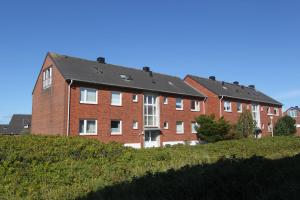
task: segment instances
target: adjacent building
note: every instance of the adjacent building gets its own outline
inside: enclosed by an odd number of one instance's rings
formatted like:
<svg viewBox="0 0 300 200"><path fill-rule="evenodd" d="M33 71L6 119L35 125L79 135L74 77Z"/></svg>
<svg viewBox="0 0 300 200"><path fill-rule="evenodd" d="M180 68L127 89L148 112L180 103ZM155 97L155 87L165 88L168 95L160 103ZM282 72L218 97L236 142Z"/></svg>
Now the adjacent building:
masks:
<svg viewBox="0 0 300 200"><path fill-rule="evenodd" d="M262 135L272 135L274 126L278 118L282 116L282 104L270 97L256 89L254 85L245 86L236 81L232 83L217 80L215 76L212 76L208 78L204 78L196 76L191 75L187 75L184 79L185 82L196 90L200 92L206 96L205 103L205 110L206 114L214 114L218 118L223 117L233 123L237 122L240 114L245 110L249 110L252 114L253 118L256 122L257 128L261 129Z"/></svg>
<svg viewBox="0 0 300 200"><path fill-rule="evenodd" d="M9 123L10 124L6 124L0 125L0 134L5 135L17 135L26 134L30 133L31 123L31 115L23 114L14 114L11 119Z"/></svg>
<svg viewBox="0 0 300 200"><path fill-rule="evenodd" d="M183 143L187 142L193 144L197 143L195 117L204 114L204 95L191 87L178 77L152 72L148 66L138 69L129 68L106 63L104 58L99 58L95 61L88 60L52 53L48 53L39 74L33 91L32 126L32 133L36 134L59 135L73 136L78 135L85 137L94 138L104 142L116 141L135 148L148 147L155 147Z"/></svg>
<svg viewBox="0 0 300 200"><path fill-rule="evenodd" d="M284 112L284 115L287 115L295 119L296 120L297 134L298 135L300 135L300 108L297 106L293 107L291 107Z"/></svg>

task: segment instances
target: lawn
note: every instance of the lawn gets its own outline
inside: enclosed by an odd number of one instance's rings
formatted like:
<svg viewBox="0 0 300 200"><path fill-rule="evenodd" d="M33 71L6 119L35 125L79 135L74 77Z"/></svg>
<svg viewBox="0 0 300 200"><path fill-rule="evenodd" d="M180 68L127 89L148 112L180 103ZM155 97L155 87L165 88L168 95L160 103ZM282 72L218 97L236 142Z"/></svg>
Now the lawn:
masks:
<svg viewBox="0 0 300 200"><path fill-rule="evenodd" d="M285 137L265 138L258 140L250 139L234 140L196 146L179 146L163 148L137 150L124 147L117 143L103 144L95 140L74 137L14 136L0 136L0 199L200 199L288 199L296 199L300 194L300 137Z"/></svg>

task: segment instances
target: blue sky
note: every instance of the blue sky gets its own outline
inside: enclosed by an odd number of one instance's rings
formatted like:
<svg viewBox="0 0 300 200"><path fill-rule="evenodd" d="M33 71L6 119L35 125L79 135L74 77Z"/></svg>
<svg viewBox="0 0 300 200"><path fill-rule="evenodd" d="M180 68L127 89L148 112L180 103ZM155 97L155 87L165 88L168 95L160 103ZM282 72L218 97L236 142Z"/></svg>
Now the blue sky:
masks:
<svg viewBox="0 0 300 200"><path fill-rule="evenodd" d="M206 77L214 74L218 79L232 82L237 80L244 84L255 84L257 88L280 101L287 107L300 104L300 1L294 0L250 0L170 1L166 0L136 1L91 1L66 1L45 0L27 1L3 0L0 7L0 123L7 123L12 113L31 113L31 93L45 55L49 51L90 59L94 59L99 56L104 56L109 63L140 68L145 65L150 66L153 71L184 77L187 73Z"/></svg>

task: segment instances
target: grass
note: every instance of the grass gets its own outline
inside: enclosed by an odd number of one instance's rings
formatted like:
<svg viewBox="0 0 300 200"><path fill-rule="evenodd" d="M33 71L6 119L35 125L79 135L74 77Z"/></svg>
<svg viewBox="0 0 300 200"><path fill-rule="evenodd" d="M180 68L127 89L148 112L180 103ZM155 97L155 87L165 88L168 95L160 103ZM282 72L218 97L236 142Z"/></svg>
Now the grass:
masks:
<svg viewBox="0 0 300 200"><path fill-rule="evenodd" d="M0 199L116 199L121 198L126 199L159 199L159 197L166 197L160 199L180 199L181 195L186 194L192 199L202 195L202 199L213 199L217 197L217 192L207 193L208 189L204 191L200 189L209 186L219 188L225 185L234 189L234 184L242 185L247 183L262 184L270 175L263 166L271 169L279 176L286 176L282 162L292 162L287 167L298 169L298 154L300 154L300 137L284 137L264 138L259 140L247 139L228 141L196 146L179 146L163 148L137 150L123 147L118 143L103 144L95 140L73 137L15 136L0 136L0 189ZM242 180L231 180L226 173L245 178ZM278 184L283 183L281 178L274 176L271 182ZM249 192L246 188L240 188L240 193ZM291 189L300 186L292 182ZM281 175L278 171L277 164L283 171ZM157 196L145 195L151 193L152 190ZM260 197L263 199L268 199L271 195ZM222 199L230 198L229 194ZM118 192L123 196L116 196ZM286 171L292 172L292 168ZM255 175L260 175L259 179ZM170 183L175 183L173 187ZM166 188L164 190L158 188Z"/></svg>

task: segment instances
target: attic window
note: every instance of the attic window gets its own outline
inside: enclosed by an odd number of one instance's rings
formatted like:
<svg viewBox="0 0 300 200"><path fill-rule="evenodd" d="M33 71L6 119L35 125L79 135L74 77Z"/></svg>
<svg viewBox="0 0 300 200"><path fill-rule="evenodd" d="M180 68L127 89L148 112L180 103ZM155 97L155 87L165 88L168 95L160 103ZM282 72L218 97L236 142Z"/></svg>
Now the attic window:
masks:
<svg viewBox="0 0 300 200"><path fill-rule="evenodd" d="M168 83L169 85L174 86L174 84L170 81L168 81Z"/></svg>
<svg viewBox="0 0 300 200"><path fill-rule="evenodd" d="M227 90L228 88L224 86L223 85L223 89Z"/></svg>
<svg viewBox="0 0 300 200"><path fill-rule="evenodd" d="M52 83L52 67L49 67L43 71L43 89L46 89L51 87Z"/></svg>
<svg viewBox="0 0 300 200"><path fill-rule="evenodd" d="M120 76L122 80L127 81L128 81L128 82L133 80L132 77L127 75L121 74Z"/></svg>

